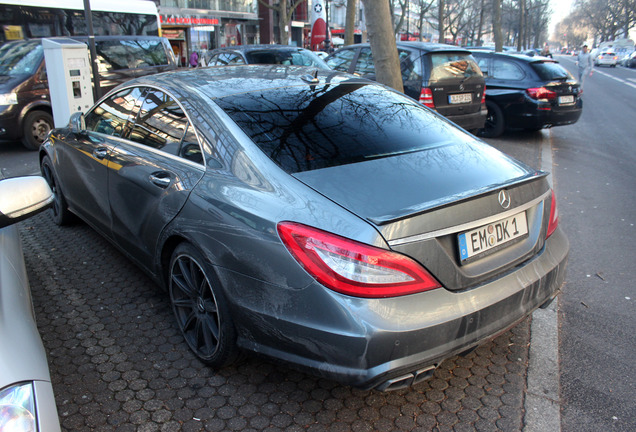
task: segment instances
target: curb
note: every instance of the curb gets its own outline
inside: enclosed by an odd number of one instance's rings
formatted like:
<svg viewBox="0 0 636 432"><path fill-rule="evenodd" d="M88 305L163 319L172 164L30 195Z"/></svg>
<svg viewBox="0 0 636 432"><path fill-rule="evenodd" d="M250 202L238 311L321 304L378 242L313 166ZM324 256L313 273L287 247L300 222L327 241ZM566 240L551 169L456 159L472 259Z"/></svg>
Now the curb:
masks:
<svg viewBox="0 0 636 432"><path fill-rule="evenodd" d="M559 390L560 386L558 361L558 298L548 308L536 310L533 314L530 332L530 345L527 384L527 392L525 400L524 432L559 432L561 428ZM552 173L553 164L552 157L552 137L551 130L548 130L549 139L542 145L541 160L541 169L548 172ZM552 187L554 180L551 173L548 180Z"/></svg>

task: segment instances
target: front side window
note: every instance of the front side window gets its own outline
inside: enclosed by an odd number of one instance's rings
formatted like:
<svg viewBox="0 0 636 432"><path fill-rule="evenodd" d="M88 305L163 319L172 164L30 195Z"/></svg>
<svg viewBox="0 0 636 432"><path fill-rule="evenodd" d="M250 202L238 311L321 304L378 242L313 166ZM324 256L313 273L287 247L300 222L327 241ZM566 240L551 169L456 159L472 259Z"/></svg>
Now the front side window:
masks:
<svg viewBox="0 0 636 432"><path fill-rule="evenodd" d="M129 137L130 140L153 148L160 149L174 155L178 155L180 145L188 123L187 117L177 102L166 94L158 90L153 89L149 89L144 96L138 115Z"/></svg>
<svg viewBox="0 0 636 432"><path fill-rule="evenodd" d="M125 132L126 124L134 111L136 103L141 94L141 89L136 87L123 90L113 95L109 98L103 101L85 116L86 126L86 130L117 137L123 136Z"/></svg>
<svg viewBox="0 0 636 432"><path fill-rule="evenodd" d="M334 70L345 72L348 72L352 62L355 55L355 49L344 49L333 54L327 61L328 66Z"/></svg>
<svg viewBox="0 0 636 432"><path fill-rule="evenodd" d="M362 76L371 74L375 74L375 70L374 66L372 53L370 48L362 48L355 67L355 73Z"/></svg>
<svg viewBox="0 0 636 432"><path fill-rule="evenodd" d="M34 73L41 64L43 57L43 50L40 40L34 41L19 41L7 43L0 48L0 76L7 76L30 75Z"/></svg>
<svg viewBox="0 0 636 432"><path fill-rule="evenodd" d="M97 60L99 72L106 72L116 70L141 68L142 67L162 66L170 64L166 52L161 40L98 40L96 43Z"/></svg>

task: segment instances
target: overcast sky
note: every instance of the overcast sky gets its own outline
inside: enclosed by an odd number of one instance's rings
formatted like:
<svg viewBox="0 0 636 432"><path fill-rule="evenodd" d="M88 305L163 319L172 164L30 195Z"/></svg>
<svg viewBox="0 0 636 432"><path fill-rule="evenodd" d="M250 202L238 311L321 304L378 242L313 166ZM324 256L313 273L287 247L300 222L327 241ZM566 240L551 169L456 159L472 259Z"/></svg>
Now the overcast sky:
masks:
<svg viewBox="0 0 636 432"><path fill-rule="evenodd" d="M573 2L572 0L550 0L551 10L552 8L553 13L550 18L549 31L550 32L549 37L551 37L556 24L568 15Z"/></svg>

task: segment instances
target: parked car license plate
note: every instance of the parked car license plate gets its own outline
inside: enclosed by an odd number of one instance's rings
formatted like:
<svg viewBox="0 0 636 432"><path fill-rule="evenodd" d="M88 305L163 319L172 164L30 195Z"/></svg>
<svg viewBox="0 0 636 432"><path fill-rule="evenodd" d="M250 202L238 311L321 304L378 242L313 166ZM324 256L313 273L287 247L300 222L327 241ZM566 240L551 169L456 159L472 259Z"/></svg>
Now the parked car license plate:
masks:
<svg viewBox="0 0 636 432"><path fill-rule="evenodd" d="M528 231L526 213L522 212L512 216L480 227L460 234L458 236L460 257L462 262L470 258L488 251L526 235Z"/></svg>
<svg viewBox="0 0 636 432"><path fill-rule="evenodd" d="M574 102L574 96L572 95L567 95L565 96L559 96L558 101L559 105L564 105L573 104Z"/></svg>
<svg viewBox="0 0 636 432"><path fill-rule="evenodd" d="M449 103L452 104L471 103L472 101L472 94L470 93L463 93L461 94L453 94L449 95Z"/></svg>

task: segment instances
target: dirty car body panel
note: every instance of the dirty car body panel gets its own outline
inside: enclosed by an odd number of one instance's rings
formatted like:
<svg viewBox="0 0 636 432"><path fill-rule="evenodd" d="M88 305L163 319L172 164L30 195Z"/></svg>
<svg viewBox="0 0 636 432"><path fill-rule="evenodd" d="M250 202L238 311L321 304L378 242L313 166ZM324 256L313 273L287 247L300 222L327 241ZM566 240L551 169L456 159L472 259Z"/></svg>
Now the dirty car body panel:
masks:
<svg viewBox="0 0 636 432"><path fill-rule="evenodd" d="M554 196L544 174L508 157L410 99L376 83L339 72L298 67L238 66L182 71L135 80L107 95L86 117L88 121L101 104L131 88L160 90L179 107L162 117L179 115L191 137L179 139L175 151L166 143L149 145L144 133L134 134L138 123L146 121L145 131L158 125L139 114L143 96L127 105L130 115L118 136L71 128L55 130L41 152L53 162L57 174L69 169L57 155L66 151L79 136L94 135L106 141L108 177L82 180L108 182L110 217L109 228L99 230L169 290L178 321L184 300L173 293L188 268L201 268L213 296L195 295L191 319L211 324L214 349L210 357L200 338L189 339L190 346L203 361L221 367L216 354L233 346L281 360L297 368L361 388L398 389L426 378L439 362L499 334L554 297L564 280L569 245L557 222ZM131 245L130 223L137 188L151 189L163 185L169 191L148 195L147 203L174 196L153 212L142 212L135 223L143 232L146 220L156 235L139 235ZM142 170L150 156L140 150L163 156L164 179L153 187L152 172ZM75 185L60 174L58 189L71 211L76 212ZM118 152L130 146L137 148L136 157L123 164ZM135 181L135 188L124 185L114 192L124 169ZM196 144L196 158L188 160L185 143ZM189 321L184 319L182 329L187 338Z"/></svg>

